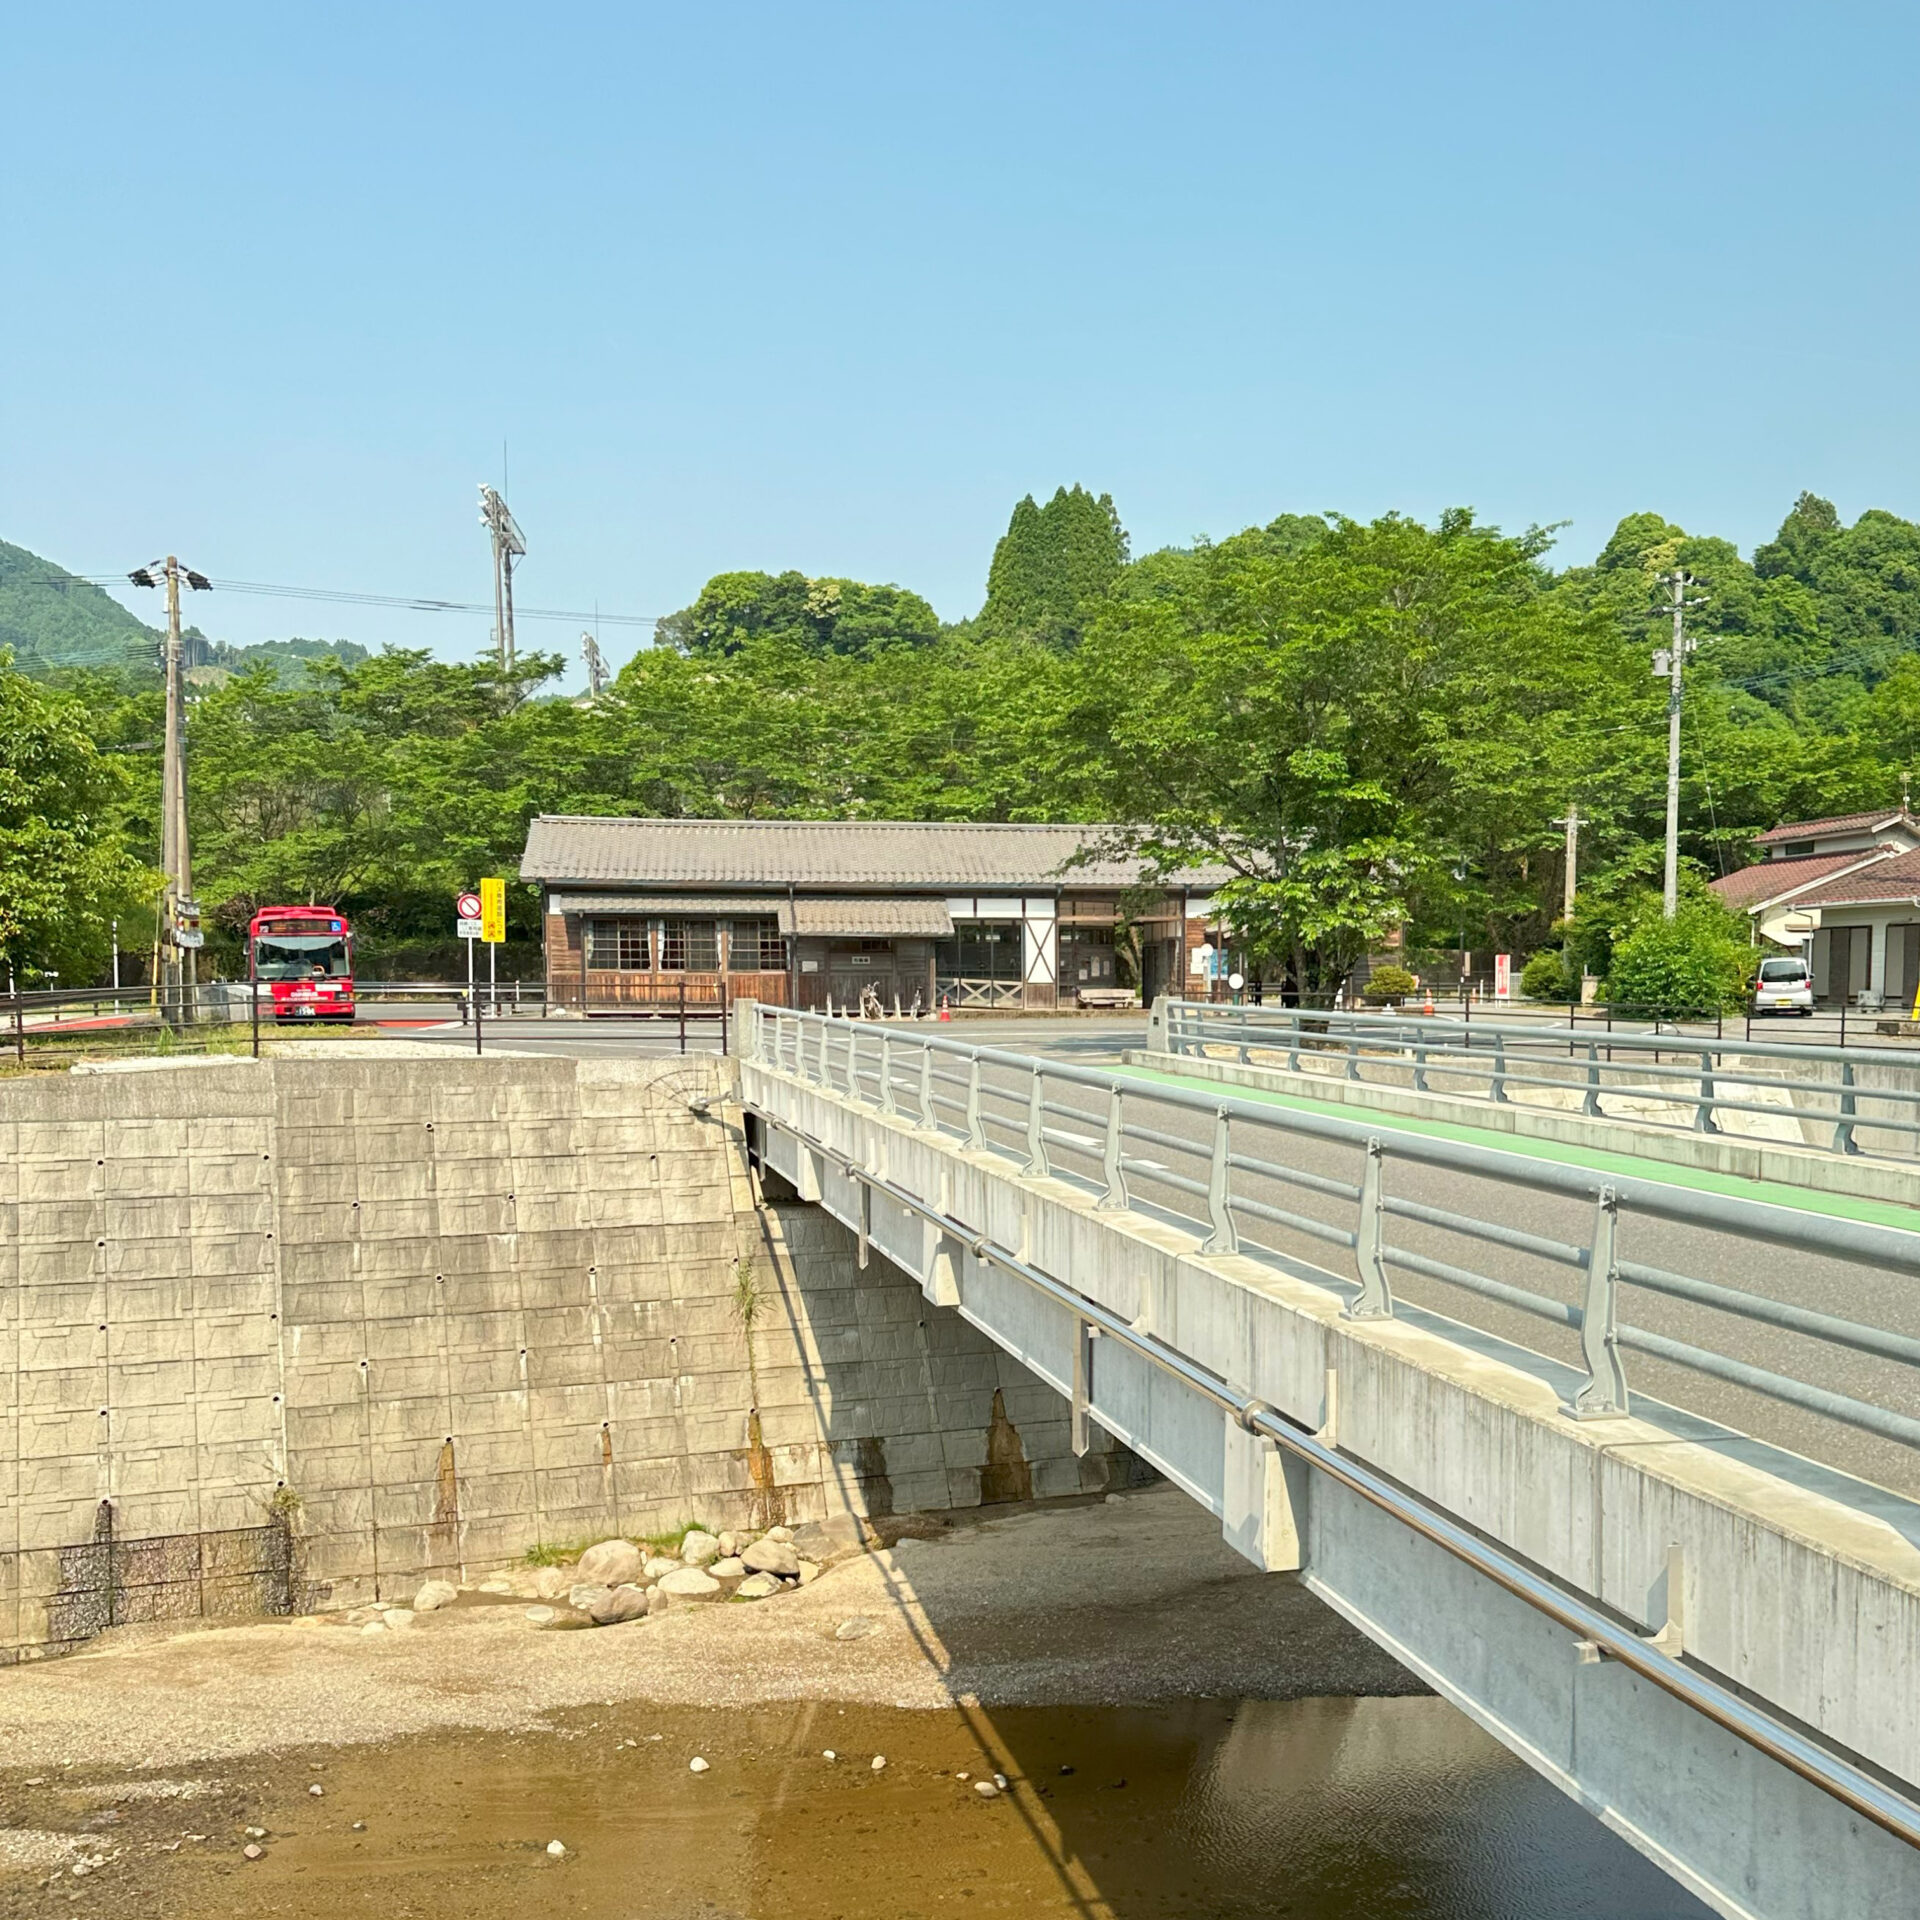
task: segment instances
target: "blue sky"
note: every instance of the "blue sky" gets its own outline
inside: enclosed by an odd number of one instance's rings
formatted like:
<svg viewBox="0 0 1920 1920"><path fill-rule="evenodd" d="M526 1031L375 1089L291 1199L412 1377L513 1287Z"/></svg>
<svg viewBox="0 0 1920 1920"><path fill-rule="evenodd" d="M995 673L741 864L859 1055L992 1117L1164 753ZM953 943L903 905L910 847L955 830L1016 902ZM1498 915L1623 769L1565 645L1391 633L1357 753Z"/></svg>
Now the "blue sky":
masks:
<svg viewBox="0 0 1920 1920"><path fill-rule="evenodd" d="M1299 510L1432 513L1459 502L1504 525L1567 520L1560 556L1590 558L1621 513L1647 508L1749 545L1768 536L1799 489L1920 516L1920 372L1915 357L1918 15L1895 7L1022 5L494 7L19 8L9 17L0 134L0 535L89 573L174 550L215 577L482 600L490 585L474 487L502 470L532 550L518 578L527 605L662 614L728 567L791 568L913 585L950 618L978 608L991 549L1017 496L1077 480L1113 494L1139 551ZM226 597L193 608L210 632L239 641L300 632L471 653L487 623ZM526 626L521 640L574 648L573 626ZM615 659L639 636L606 629Z"/></svg>

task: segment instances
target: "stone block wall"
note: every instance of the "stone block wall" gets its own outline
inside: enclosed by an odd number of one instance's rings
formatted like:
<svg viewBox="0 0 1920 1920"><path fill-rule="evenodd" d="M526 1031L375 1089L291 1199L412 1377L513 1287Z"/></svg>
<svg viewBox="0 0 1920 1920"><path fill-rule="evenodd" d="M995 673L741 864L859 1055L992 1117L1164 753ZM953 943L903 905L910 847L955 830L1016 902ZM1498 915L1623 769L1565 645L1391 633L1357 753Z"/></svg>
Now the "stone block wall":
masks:
<svg viewBox="0 0 1920 1920"><path fill-rule="evenodd" d="M921 1509L1101 1486L1134 1466L1119 1450L1074 1459L1060 1399L881 1259L860 1271L847 1231L813 1207L755 1204L724 1060L448 1059L236 1061L12 1081L0 1087L0 1660L69 1645L117 1621L405 1596L426 1572L470 1577L531 1547L673 1526Z"/></svg>

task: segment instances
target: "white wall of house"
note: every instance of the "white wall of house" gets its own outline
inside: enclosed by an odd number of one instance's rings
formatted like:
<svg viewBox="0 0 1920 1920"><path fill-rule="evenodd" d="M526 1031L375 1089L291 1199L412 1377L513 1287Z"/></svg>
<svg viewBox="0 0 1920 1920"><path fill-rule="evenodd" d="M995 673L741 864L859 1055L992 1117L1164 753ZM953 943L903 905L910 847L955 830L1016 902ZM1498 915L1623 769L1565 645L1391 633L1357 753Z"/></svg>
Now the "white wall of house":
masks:
<svg viewBox="0 0 1920 1920"><path fill-rule="evenodd" d="M1888 1005L1912 1003L1920 978L1920 900L1863 906L1822 908L1820 929L1810 947L1816 993L1822 1000L1855 1002L1863 991Z"/></svg>

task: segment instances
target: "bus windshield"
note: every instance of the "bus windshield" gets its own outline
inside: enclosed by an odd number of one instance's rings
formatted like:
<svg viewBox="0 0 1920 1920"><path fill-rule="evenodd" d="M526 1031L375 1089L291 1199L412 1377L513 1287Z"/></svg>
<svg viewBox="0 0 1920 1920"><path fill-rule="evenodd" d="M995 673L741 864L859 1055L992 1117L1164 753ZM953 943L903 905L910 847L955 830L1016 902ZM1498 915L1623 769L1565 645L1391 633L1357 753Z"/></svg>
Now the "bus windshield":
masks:
<svg viewBox="0 0 1920 1920"><path fill-rule="evenodd" d="M337 935L263 935L256 941L256 962L258 978L265 981L286 981L316 978L346 978L351 972L346 940Z"/></svg>

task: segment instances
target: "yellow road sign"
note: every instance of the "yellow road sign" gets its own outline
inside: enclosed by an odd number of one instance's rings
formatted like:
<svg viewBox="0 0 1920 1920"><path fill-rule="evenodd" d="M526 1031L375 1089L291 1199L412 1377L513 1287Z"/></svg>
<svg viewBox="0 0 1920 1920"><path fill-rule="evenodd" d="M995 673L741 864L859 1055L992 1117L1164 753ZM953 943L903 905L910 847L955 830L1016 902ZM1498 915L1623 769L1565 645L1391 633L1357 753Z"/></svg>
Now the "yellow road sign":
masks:
<svg viewBox="0 0 1920 1920"><path fill-rule="evenodd" d="M480 884L482 935L483 941L494 944L503 943L506 936L505 883L503 878L482 879Z"/></svg>

